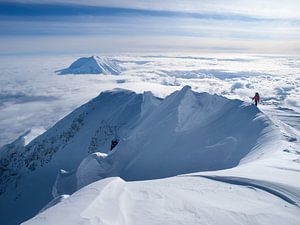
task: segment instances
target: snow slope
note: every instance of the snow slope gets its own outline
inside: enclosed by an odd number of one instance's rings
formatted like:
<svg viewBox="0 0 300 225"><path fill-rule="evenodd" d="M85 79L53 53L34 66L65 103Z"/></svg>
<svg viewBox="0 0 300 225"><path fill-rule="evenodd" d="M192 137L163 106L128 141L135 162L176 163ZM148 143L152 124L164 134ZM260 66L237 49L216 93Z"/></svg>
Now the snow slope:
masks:
<svg viewBox="0 0 300 225"><path fill-rule="evenodd" d="M275 125L281 132L284 138L268 145L262 145L262 138L258 142L264 153L272 151L271 155L246 163L242 163L230 169L206 172L200 172L161 179L142 181L125 181L119 178L108 178L97 181L79 190L71 196L64 199L58 204L39 214L24 224L56 224L58 220L62 224L152 224L254 224L288 224L295 225L300 223L300 189L299 176L300 168L299 164L300 154L298 150L300 146L299 141L292 141L299 136L298 131L283 124L279 121L274 121Z"/></svg>
<svg viewBox="0 0 300 225"><path fill-rule="evenodd" d="M3 191L1 198L1 217L8 224L13 224L31 217L43 208L42 212L25 224L66 224L142 224L182 224L224 224L224 220L229 224L283 224L295 224L299 221L300 187L296 180L300 170L296 150L299 145L297 139L291 142L290 135L298 136L285 127L273 122L255 106L238 100L230 100L221 96L194 92L187 86L181 90L174 92L163 100L156 98L150 93L138 94L123 90L102 93L95 99L76 110L45 133L24 147L20 156L14 152L16 148L6 146L1 157L1 163L5 158L10 163L3 165L5 173L1 177L1 187ZM113 151L109 151L110 141L117 136L121 140ZM279 178L272 178L273 172L278 169L269 169L275 165L282 167ZM11 212L16 209L21 212L16 219L11 217ZM31 200L31 208L22 204ZM293 153L286 157L287 150ZM148 179L165 178L156 180Z"/></svg>
<svg viewBox="0 0 300 225"><path fill-rule="evenodd" d="M184 224L188 225L201 224L212 224L217 225L230 224L234 225L243 224L272 224L276 225L289 224L299 224L299 207L295 205L283 200L277 196L262 189L256 188L249 185L239 185L223 182L217 182L213 180L202 177L192 176L184 176L156 180L127 182L119 178L109 178L98 181L78 191L75 194L23 224L30 225L46 224L45 225L61 223L62 225L69 224L94 224L109 225L113 224L126 225L139 225Z"/></svg>
<svg viewBox="0 0 300 225"><path fill-rule="evenodd" d="M273 123L253 105L248 105L238 100L229 100L220 96L194 92L187 86L180 91L175 92L162 101L148 117L140 122L128 137L120 142L114 150L108 154L99 156L95 155L89 156L88 164L95 160L95 166L87 172L84 166L78 168L74 183L80 183L77 189L84 185L78 174L85 174L85 185L102 178L114 176L119 176L127 180L140 180L160 178L193 172L217 170L234 167L241 163L249 162L263 158L272 153L272 150L265 151L265 147L272 145L279 139L280 133ZM60 188L64 181L60 178ZM88 163L82 161L83 165ZM61 189L61 194L65 193Z"/></svg>
<svg viewBox="0 0 300 225"><path fill-rule="evenodd" d="M148 93L146 98L141 94L137 94L129 91L116 89L116 90L102 93L97 97L74 111L46 132L26 145L25 144L23 135L16 141L0 149L0 188L1 192L0 199L0 211L1 221L6 224L16 224L32 216L36 213L52 199L52 186L54 185L57 175L61 169L72 171L78 167L83 158L94 152L108 152L110 148L111 139L117 138L121 139L127 136L136 125L141 116L141 111L152 110L151 107L157 107L152 102L161 101ZM18 215L15 215L14 211L19 211ZM30 208L26 203L30 201ZM144 110L143 105L148 105ZM70 193L76 190L70 189Z"/></svg>
<svg viewBox="0 0 300 225"><path fill-rule="evenodd" d="M61 225L68 224L128 224L132 225L137 224L217 224L246 224L288 224L295 225L300 223L300 191L299 174L300 170L299 159L300 154L297 150L300 146L299 141L292 141L287 135L299 137L296 130L285 125L280 126L281 121L274 121L275 126L279 128L284 135L285 139L281 139L275 143L264 147L265 153L273 150L272 155L259 160L254 160L248 163L243 163L230 169L206 172L200 172L161 179L142 181L126 181L117 177L103 179L84 187L69 197L64 198L60 203L39 214L24 224L28 225L45 224L56 224L59 220Z"/></svg>
<svg viewBox="0 0 300 225"><path fill-rule="evenodd" d="M121 73L122 69L115 60L104 57L94 56L90 56L92 57L83 57L78 59L74 62L67 68L66 69L58 70L59 74L63 75L68 74L96 74L113 75L117 75Z"/></svg>

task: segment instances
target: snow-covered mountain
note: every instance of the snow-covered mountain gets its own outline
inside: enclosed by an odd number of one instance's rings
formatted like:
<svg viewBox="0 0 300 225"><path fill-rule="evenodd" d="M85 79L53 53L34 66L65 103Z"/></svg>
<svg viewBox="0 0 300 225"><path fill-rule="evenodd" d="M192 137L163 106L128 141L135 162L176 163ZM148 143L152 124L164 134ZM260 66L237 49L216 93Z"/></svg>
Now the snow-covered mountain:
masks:
<svg viewBox="0 0 300 225"><path fill-rule="evenodd" d="M233 224L259 221L254 205L259 205L262 214L266 215L262 221L270 222L273 211L265 211L273 204L277 204L276 210L288 210L282 214L273 216L274 221L281 222L286 218L290 218L285 224L292 224L299 219L296 213L300 197L299 190L295 182L290 182L291 189L281 185L285 180L298 175L294 170L288 170L275 181L271 179L273 189L257 181L253 183L248 179L257 180L256 174L265 169L267 172L261 174L263 180L274 172L265 166L274 160L282 167L277 158L288 151L292 152L293 139L288 139L286 134L254 105L250 105L238 100L230 100L221 96L194 92L187 86L163 99L158 99L149 92L140 94L120 89L101 93L98 97L77 109L46 132L25 146L21 137L13 143L3 147L0 151L1 166L0 183L1 187L0 206L3 210L1 217L5 224L15 224L30 218L43 208L42 212L27 224L57 223L57 218L63 218L66 224L82 223L93 224L139 224L140 219L144 218L143 224L172 224L186 220L186 224L222 222L226 221ZM210 173L202 171L215 171L230 168L234 176L242 176L248 180L233 180L212 176L207 180ZM217 203L218 197L210 199L208 195L222 197L229 192L232 201L243 202L243 206L224 205L220 208ZM221 192L213 191L216 187L217 179L226 180L226 184L221 185ZM175 177L153 181L148 179L163 178L196 172L200 174ZM243 184L252 188L246 190L242 187L230 187L230 182ZM117 146L110 152L110 146L113 139L119 139ZM209 194L203 198L199 195L205 186ZM153 203L163 205L157 209L149 206ZM245 215L247 208L255 214ZM199 196L201 205L194 198ZM211 218L213 212L218 220ZM141 210L136 214L132 209ZM242 194L251 196L245 199ZM264 203L270 199L269 205ZM259 187L256 195L254 190ZM225 174L214 172L221 176ZM30 207L25 204L30 201ZM105 179L109 177L121 177ZM70 198L66 198L75 192Z"/></svg>
<svg viewBox="0 0 300 225"><path fill-rule="evenodd" d="M75 170L83 159L91 153L100 151L105 153L110 150L111 140L115 138L125 138L137 124L141 116L141 110L146 111L142 114L147 116L147 111L151 111L157 99L148 93L144 95L122 90L113 90L115 91L101 93L98 97L77 109L43 134L24 146L23 136L13 143L3 147L0 151L0 163L1 171L0 175L1 199L0 204L2 221L6 224L15 224L34 215L39 210L52 199L52 187L54 184L58 173L61 168L70 171ZM31 202L30 207L23 205L29 201ZM17 210L19 212L17 216L13 212Z"/></svg>
<svg viewBox="0 0 300 225"><path fill-rule="evenodd" d="M92 57L83 57L78 59L69 66L68 68L56 71L57 72L62 75L69 74L96 74L113 75L117 75L121 73L122 69L116 60L104 57L94 56L90 56Z"/></svg>

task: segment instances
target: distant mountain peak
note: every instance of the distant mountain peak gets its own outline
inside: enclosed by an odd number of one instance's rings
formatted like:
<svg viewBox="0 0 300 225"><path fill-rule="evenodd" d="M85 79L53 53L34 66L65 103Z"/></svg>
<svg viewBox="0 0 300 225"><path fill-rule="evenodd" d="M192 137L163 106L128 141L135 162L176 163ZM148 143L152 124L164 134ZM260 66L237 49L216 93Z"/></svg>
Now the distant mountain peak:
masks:
<svg viewBox="0 0 300 225"><path fill-rule="evenodd" d="M123 69L119 65L118 61L114 59L105 57L95 56L91 56L89 57L83 57L78 59L71 64L68 68L56 71L57 72L61 75L72 74L96 74L113 75L117 75L121 73Z"/></svg>

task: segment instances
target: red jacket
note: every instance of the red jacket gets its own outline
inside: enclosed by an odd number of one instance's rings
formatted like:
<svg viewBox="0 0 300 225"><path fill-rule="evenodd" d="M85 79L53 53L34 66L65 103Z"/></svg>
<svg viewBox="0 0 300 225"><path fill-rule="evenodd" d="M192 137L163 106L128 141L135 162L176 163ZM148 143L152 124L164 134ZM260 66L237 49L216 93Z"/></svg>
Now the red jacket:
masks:
<svg viewBox="0 0 300 225"><path fill-rule="evenodd" d="M258 95L256 95L251 99L254 100L258 102L259 102L260 98L260 96Z"/></svg>

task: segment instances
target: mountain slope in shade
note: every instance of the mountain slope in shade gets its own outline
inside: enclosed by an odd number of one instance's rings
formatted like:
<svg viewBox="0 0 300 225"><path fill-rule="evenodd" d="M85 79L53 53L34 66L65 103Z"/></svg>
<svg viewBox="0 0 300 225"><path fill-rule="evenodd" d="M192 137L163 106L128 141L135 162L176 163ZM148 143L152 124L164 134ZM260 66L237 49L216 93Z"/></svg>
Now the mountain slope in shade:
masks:
<svg viewBox="0 0 300 225"><path fill-rule="evenodd" d="M104 57L94 56L90 56L92 57L83 57L78 59L69 66L68 68L56 71L57 72L61 75L72 74L96 74L113 75L117 75L121 73L123 69L121 68L116 60Z"/></svg>
<svg viewBox="0 0 300 225"><path fill-rule="evenodd" d="M185 87L180 91L175 92L162 101L148 117L141 121L127 138L121 141L113 151L105 155L94 153L83 160L75 173L73 172L68 175L64 173L58 176L56 188L58 195L70 193L63 190L70 190L70 179L74 185L72 189L78 189L90 183L106 177L119 176L126 180L141 180L162 178L187 173L203 171L210 171L231 168L241 164L258 160L267 157L275 151L272 146L280 140L280 132L270 120L253 105L248 105L238 100L229 100L220 96L193 92L189 87Z"/></svg>
<svg viewBox="0 0 300 225"><path fill-rule="evenodd" d="M218 96L211 96L204 93L197 93L186 88L168 97L145 119L136 127L131 135L117 146L111 153L105 154L97 152L90 155L82 161L76 172L70 173L60 173L54 191L59 187L62 194L67 184L77 186L78 191L70 196L65 194L58 195L42 212L23 225L35 225L39 224L54 225L59 221L61 225L74 224L96 224L103 225L118 224L122 225L199 224L214 224L218 225L229 224L258 225L269 224L282 225L280 224L294 225L300 223L300 192L299 173L300 169L298 131L278 121L271 121L255 107L238 101L231 101ZM145 178L169 176L171 172L180 174L184 170L196 171L195 166L200 170L213 170L208 171L184 174L167 178L150 180L140 180L141 176ZM202 147L199 141L209 142L211 137L222 140ZM198 140L186 138L194 132L198 132ZM172 134L168 141L163 142L168 132ZM218 166L231 167L230 169L216 170ZM141 147L137 143L137 139L144 137ZM180 164L183 159L190 159L184 164ZM197 148L199 155L195 153L193 147ZM206 136L203 132L208 132L211 136ZM172 142L172 149L167 145ZM127 181L123 179L131 179L136 181ZM115 175L123 177L107 177ZM216 168L206 168L214 165ZM223 139L220 134L227 136Z"/></svg>
<svg viewBox="0 0 300 225"><path fill-rule="evenodd" d="M68 205L66 211L61 209L70 194L75 193L71 199L80 199L76 203L85 205L67 217L68 224L79 223L88 218L88 223L102 224L133 224L131 220L138 221L129 207L147 209L147 205L139 205L139 195L142 201L160 199L162 205L171 197L167 192L172 190L163 187L174 180L176 189L173 194L181 197L173 201L175 209L170 211L171 204L164 209L165 215L169 214L171 219L177 210L185 209L191 214L177 214L190 219L197 217L201 218L209 212L217 212L225 218L230 216L231 220L253 222L258 218L249 216L250 220L238 219L234 217L240 208L234 207L232 213L228 213L229 205L220 210L216 209L216 198L211 211L200 211L199 215L194 213L193 207L200 207L197 202L184 202L184 189L179 188L181 177L161 180L162 190L158 193L151 189L142 189L143 184L152 186L152 181L139 181L205 171L214 171L231 168L235 171L252 170L262 162L271 161L287 147L281 129L256 107L237 100L230 100L221 96L194 92L187 86L162 100L155 97L150 93L138 94L124 90L115 90L102 93L96 98L77 109L43 134L24 146L20 141L2 149L0 154L2 171L0 177L2 194L0 198L1 217L6 224L15 224L31 217L43 209L43 213L38 215L34 222L44 217L54 222L51 211L55 210L56 215L64 215L72 211L72 206ZM263 207L264 199L269 199L276 204L276 198L271 198L262 191L270 189L260 188L256 202ZM163 220L163 215L149 207L149 221L157 216L157 224ZM202 185L190 178L186 178L187 188ZM202 180L212 191L218 181L206 181ZM116 138L120 140L117 146L110 152L111 141ZM229 201L242 201L243 196L237 195ZM249 200L243 199L245 208L241 212L253 207L245 203ZM102 179L90 189L85 187L91 183ZM244 188L232 189L243 194ZM293 215L295 209L291 208L287 215ZM280 221L288 216L282 215L276 218ZM189 195L190 201L200 195ZM253 194L253 189L249 189L244 194ZM75 192L82 188L89 192ZM115 179L112 185L105 185ZM153 181L153 187L160 184ZM117 209L117 217L112 213ZM279 192L271 189L272 194ZM262 185L253 185L254 189ZM206 220L207 224L215 220ZM279 210L285 205L278 205ZM225 190L231 186L224 185ZM221 198L224 192L219 192ZM30 207L25 202L31 202ZM173 219L167 220L172 224ZM243 177L249 173L242 173ZM121 178L108 178L117 176ZM17 209L18 215L14 213ZM293 197L282 198L289 199Z"/></svg>
<svg viewBox="0 0 300 225"><path fill-rule="evenodd" d="M147 116L146 110L151 111L160 100L149 94L144 95L125 90L117 90L100 93L99 96L77 109L57 123L50 129L26 145L22 136L13 143L5 146L0 151L0 188L1 192L0 199L0 212L1 220L5 224L16 224L31 217L49 202L53 198L52 193L52 188L60 169L71 171L75 170L83 159L91 153L100 151L104 153L108 152L110 149L111 140L116 138L121 139L126 137L142 118ZM140 115L143 110L146 116ZM26 203L30 201L30 208ZM70 192L76 191L71 188ZM14 214L17 210L18 214Z"/></svg>

